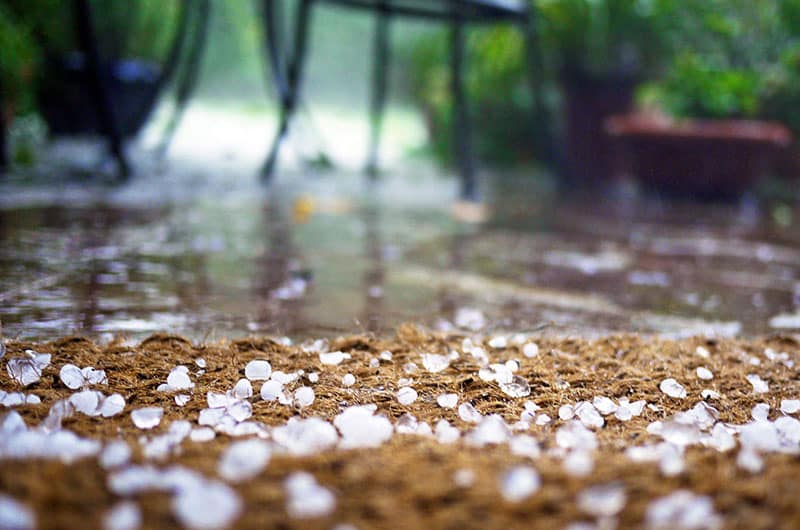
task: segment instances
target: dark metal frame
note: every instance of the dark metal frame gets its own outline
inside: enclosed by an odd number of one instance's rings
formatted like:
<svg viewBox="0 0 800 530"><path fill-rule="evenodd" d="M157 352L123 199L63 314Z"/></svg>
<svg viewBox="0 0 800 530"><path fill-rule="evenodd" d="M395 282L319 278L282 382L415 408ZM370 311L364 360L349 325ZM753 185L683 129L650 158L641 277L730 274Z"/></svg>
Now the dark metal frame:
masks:
<svg viewBox="0 0 800 530"><path fill-rule="evenodd" d="M140 112L149 112L172 79L176 77L176 105L161 142L160 151L165 152L194 89L205 44L210 14L210 0L188 0L181 3L181 11L177 29L166 60L151 96ZM118 163L120 178L125 179L130 175L130 166L124 151L123 139L111 97L110 89L102 71L102 63L90 0L73 0L76 37L86 59L87 73L87 84L95 102L102 135L108 140L111 153ZM177 76L181 61L184 54L186 58L185 64Z"/></svg>
<svg viewBox="0 0 800 530"><path fill-rule="evenodd" d="M373 179L377 175L380 135L386 100L390 56L389 35L391 18L395 16L421 18L444 22L450 25L451 65L451 89L454 99L454 138L455 152L461 179L461 197L474 201L478 196L472 145L471 124L463 79L465 56L465 25L470 24L512 23L521 27L525 37L528 66L535 107L534 125L539 132L538 140L550 138L547 129L550 123L541 100L540 74L541 70L536 45L537 38L535 16L527 2L518 3L507 0L300 0L294 22L293 44L288 50L284 45L282 0L262 0L261 12L264 32L264 51L269 60L273 78L281 103L279 123L268 155L261 171L262 180L266 182L272 179L281 145L288 131L289 123L297 107L301 89L302 73L307 53L309 30L314 5L320 1L349 8L372 10L376 13L374 60L372 79L372 96L370 104L370 123L371 131L366 171Z"/></svg>

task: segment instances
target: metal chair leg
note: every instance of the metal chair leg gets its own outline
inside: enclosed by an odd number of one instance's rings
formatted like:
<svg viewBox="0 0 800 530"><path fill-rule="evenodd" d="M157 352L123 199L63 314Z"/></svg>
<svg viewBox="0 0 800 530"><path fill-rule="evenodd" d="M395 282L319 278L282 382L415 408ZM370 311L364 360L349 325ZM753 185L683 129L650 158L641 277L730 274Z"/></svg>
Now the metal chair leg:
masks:
<svg viewBox="0 0 800 530"><path fill-rule="evenodd" d="M461 178L461 195L462 199L474 201L478 199L478 194L471 141L471 126L463 84L464 40L464 26L461 20L456 19L451 26L451 88L454 100L454 127L453 131L455 144L456 156Z"/></svg>
<svg viewBox="0 0 800 530"><path fill-rule="evenodd" d="M101 62L91 8L88 0L75 0L73 4L76 22L77 38L83 51L88 72L89 87L96 103L96 108L102 131L108 140L111 152L118 162L120 176L124 181L129 175L129 166L123 151L123 140L111 99L109 88L102 72Z"/></svg>
<svg viewBox="0 0 800 530"><path fill-rule="evenodd" d="M267 44L274 74L277 80L281 97L281 113L280 122L267 158L261 169L261 178L264 183L270 181L273 175L282 142L286 135L290 121L296 108L299 97L303 70L306 56L309 25L310 25L313 0L301 0L296 17L293 49L286 73L274 70L281 67L278 61L280 53L280 46L274 33L268 29L275 26L273 0L265 0L265 19L273 19L266 20Z"/></svg>
<svg viewBox="0 0 800 530"><path fill-rule="evenodd" d="M390 45L389 41L390 17L384 0L381 4L376 18L375 35L375 44L373 61L372 96L370 108L370 124L371 130L366 172L373 181L378 175L378 160L381 132L386 102L388 82L388 72L390 60Z"/></svg>

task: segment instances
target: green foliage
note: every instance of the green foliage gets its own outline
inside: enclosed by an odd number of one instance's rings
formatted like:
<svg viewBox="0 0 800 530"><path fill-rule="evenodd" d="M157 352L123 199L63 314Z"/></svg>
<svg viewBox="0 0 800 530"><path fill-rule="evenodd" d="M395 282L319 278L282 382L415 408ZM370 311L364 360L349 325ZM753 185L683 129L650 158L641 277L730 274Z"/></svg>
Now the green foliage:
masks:
<svg viewBox="0 0 800 530"><path fill-rule="evenodd" d="M32 102L28 88L37 57L37 53L30 27L22 21L18 20L6 6L0 5L0 90L3 94L3 99L21 109L28 109Z"/></svg>

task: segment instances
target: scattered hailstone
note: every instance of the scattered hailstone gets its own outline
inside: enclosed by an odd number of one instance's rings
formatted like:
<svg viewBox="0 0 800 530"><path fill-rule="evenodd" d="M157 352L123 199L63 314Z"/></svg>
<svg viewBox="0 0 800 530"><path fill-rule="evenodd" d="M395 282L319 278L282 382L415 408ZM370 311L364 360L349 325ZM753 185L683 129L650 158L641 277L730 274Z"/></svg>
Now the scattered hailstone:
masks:
<svg viewBox="0 0 800 530"><path fill-rule="evenodd" d="M158 426L163 416L163 409L159 407L148 407L137 409L131 412L131 417L134 424L137 428L145 430L151 429Z"/></svg>
<svg viewBox="0 0 800 530"><path fill-rule="evenodd" d="M350 354L339 351L334 351L336 352L322 353L319 354L319 359L322 364L327 365L338 365L347 359L351 358Z"/></svg>
<svg viewBox="0 0 800 530"><path fill-rule="evenodd" d="M309 382L313 384L318 382L319 380L319 374L315 372L312 372L307 375Z"/></svg>
<svg viewBox="0 0 800 530"><path fill-rule="evenodd" d="M548 415L543 413L538 415L535 420L535 424L538 426L542 426L550 424L552 422L552 418Z"/></svg>
<svg viewBox="0 0 800 530"><path fill-rule="evenodd" d="M702 346L698 346L695 351L695 353L699 356L703 358L709 358L710 354L709 350Z"/></svg>
<svg viewBox="0 0 800 530"><path fill-rule="evenodd" d="M213 440L216 436L216 432L212 428L208 427L200 427L198 428L194 428L190 433L189 437L191 441L199 443L206 442Z"/></svg>
<svg viewBox="0 0 800 530"><path fill-rule="evenodd" d="M760 394L769 392L769 388L767 383L757 375L754 374L750 374L746 376L747 381L752 385L754 393Z"/></svg>
<svg viewBox="0 0 800 530"><path fill-rule="evenodd" d="M391 351L385 350L381 352L380 352L379 356L380 360L388 361L392 361L393 357L393 353Z"/></svg>
<svg viewBox="0 0 800 530"><path fill-rule="evenodd" d="M476 479L476 475L474 471L470 469L466 468L462 468L455 471L453 475L453 480L456 485L461 488L466 488L471 487L475 483Z"/></svg>
<svg viewBox="0 0 800 530"><path fill-rule="evenodd" d="M90 385L107 384L107 378L104 370L96 370L92 367L86 367L82 369L72 364L65 364L60 371L60 380L69 388L75 390Z"/></svg>
<svg viewBox="0 0 800 530"><path fill-rule="evenodd" d="M501 493L505 500L511 502L520 502L526 499L535 493L541 487L541 480L537 471L532 466L516 466L505 473L501 479Z"/></svg>
<svg viewBox="0 0 800 530"><path fill-rule="evenodd" d="M535 459L539 457L541 453L538 441L532 436L525 434L519 434L512 438L509 443L509 448L513 455L522 456L532 459Z"/></svg>
<svg viewBox="0 0 800 530"><path fill-rule="evenodd" d="M473 430L469 432L466 438L469 444L480 447L490 444L499 444L506 443L511 436L511 432L502 417L496 414L492 414L482 418L480 422Z"/></svg>
<svg viewBox="0 0 800 530"><path fill-rule="evenodd" d="M447 444L456 442L461 436L459 429L453 426L445 419L441 419L436 425L435 431L435 437L440 444Z"/></svg>
<svg viewBox="0 0 800 530"><path fill-rule="evenodd" d="M413 362L409 362L403 365L403 371L407 374L415 374L418 370L418 366Z"/></svg>
<svg viewBox="0 0 800 530"><path fill-rule="evenodd" d="M566 421L573 419L575 415L574 406L566 404L559 407L558 412L559 419Z"/></svg>
<svg viewBox="0 0 800 530"><path fill-rule="evenodd" d="M720 399L721 395L717 392L713 390L709 389L705 389L701 391L701 397L705 400L716 400Z"/></svg>
<svg viewBox="0 0 800 530"><path fill-rule="evenodd" d="M684 387L673 378L667 378L660 383L659 387L661 391L670 397L682 399L687 397L687 393Z"/></svg>
<svg viewBox="0 0 800 530"><path fill-rule="evenodd" d="M770 407L767 403L757 403L752 409L751 414L754 420L759 421L767 421L769 413Z"/></svg>
<svg viewBox="0 0 800 530"><path fill-rule="evenodd" d="M594 470L594 460L590 451L584 450L575 450L567 454L563 461L563 466L565 470L569 475L577 477L586 477Z"/></svg>
<svg viewBox="0 0 800 530"><path fill-rule="evenodd" d="M248 380L255 381L268 380L272 373L272 368L270 363L266 360L252 360L245 366L245 376Z"/></svg>
<svg viewBox="0 0 800 530"><path fill-rule="evenodd" d="M713 379L713 375L711 371L708 369L704 367L698 367L696 370L696 374L699 379L704 380L709 380Z"/></svg>
<svg viewBox="0 0 800 530"><path fill-rule="evenodd" d="M271 431L272 440L282 449L295 456L308 456L316 454L333 447L338 443L339 437L336 430L332 424L319 418L313 417L305 419L293 417L284 425L276 427Z"/></svg>
<svg viewBox="0 0 800 530"><path fill-rule="evenodd" d="M297 389L294 393L294 405L300 408L304 408L310 406L313 402L315 398L315 394L313 389L310 387L304 386Z"/></svg>
<svg viewBox="0 0 800 530"><path fill-rule="evenodd" d="M785 414L795 414L800 411L800 400L796 399L790 399L788 400L782 400L780 406L780 411Z"/></svg>
<svg viewBox="0 0 800 530"><path fill-rule="evenodd" d="M277 381L273 380L269 380L264 383L261 388L260 393L262 399L266 401L274 401L278 400L283 393L283 384Z"/></svg>
<svg viewBox="0 0 800 530"><path fill-rule="evenodd" d="M181 407L185 406L190 400L191 396L187 394L177 394L174 396L174 400L177 405Z"/></svg>
<svg viewBox="0 0 800 530"><path fill-rule="evenodd" d="M753 474L756 474L762 472L764 467L764 463L762 457L755 451L749 448L745 448L738 452L736 463L738 467Z"/></svg>
<svg viewBox="0 0 800 530"><path fill-rule="evenodd" d="M187 367L180 365L182 366L177 366L171 370L167 378L167 382L168 390L185 390L193 388L195 386L189 377Z"/></svg>
<svg viewBox="0 0 800 530"><path fill-rule="evenodd" d="M33 530L36 526L35 513L27 506L23 504L6 494L0 493L0 528L16 530Z"/></svg>
<svg viewBox="0 0 800 530"><path fill-rule="evenodd" d="M506 336L499 335L493 337L489 340L488 345L493 348L498 349L506 348L508 345L508 340Z"/></svg>
<svg viewBox="0 0 800 530"><path fill-rule="evenodd" d="M142 524L142 517L140 508L134 501L121 501L115 505L107 512L103 518L103 526L104 530L136 530L140 528Z"/></svg>
<svg viewBox="0 0 800 530"><path fill-rule="evenodd" d="M514 375L509 383L505 383L501 382L499 385L501 390L507 395L513 398L519 398L529 396L531 392L530 385L522 376Z"/></svg>
<svg viewBox="0 0 800 530"><path fill-rule="evenodd" d="M446 393L438 396L437 401L438 405L443 408L455 408L458 402L458 395L454 393Z"/></svg>
<svg viewBox="0 0 800 530"><path fill-rule="evenodd" d="M530 358L537 356L539 353L539 348L537 344L532 342L530 342L523 345L522 352L525 357Z"/></svg>
<svg viewBox="0 0 800 530"><path fill-rule="evenodd" d="M249 379L243 378L238 381L234 387L233 392L234 397L238 399L247 399L253 396L253 390L252 385Z"/></svg>
<svg viewBox="0 0 800 530"><path fill-rule="evenodd" d="M607 397L603 396L594 396L592 403L599 413L603 415L607 415L615 413L619 407L614 401Z"/></svg>
<svg viewBox="0 0 800 530"><path fill-rule="evenodd" d="M128 463L132 455L132 450L126 442L121 440L116 440L106 444L99 456L99 463L105 470L117 468Z"/></svg>
<svg viewBox="0 0 800 530"><path fill-rule="evenodd" d="M196 358L194 361L196 365L197 366L202 369L205 369L207 365L205 359L203 358Z"/></svg>
<svg viewBox="0 0 800 530"><path fill-rule="evenodd" d="M445 355L427 353L421 354L423 367L431 373L437 373L442 371L449 367L450 363L449 357Z"/></svg>
<svg viewBox="0 0 800 530"><path fill-rule="evenodd" d="M646 527L654 529L711 530L722 527L722 519L716 514L711 497L697 495L687 490L678 490L668 495L652 501L647 508L646 515Z"/></svg>
<svg viewBox="0 0 800 530"><path fill-rule="evenodd" d="M468 403L462 403L458 408L458 414L461 419L466 422L471 423L477 423L482 420L483 416L472 404Z"/></svg>
<svg viewBox="0 0 800 530"><path fill-rule="evenodd" d="M622 511L627 501L627 496L623 485L618 483L608 484L593 486L584 490L578 495L577 500L578 507L585 513L591 516L599 518L613 517Z"/></svg>
<svg viewBox="0 0 800 530"><path fill-rule="evenodd" d="M584 426L591 428L601 428L605 423L604 419L592 403L584 401L577 404L574 409L575 414Z"/></svg>
<svg viewBox="0 0 800 530"><path fill-rule="evenodd" d="M355 376L351 373L347 373L342 379L342 383L344 387L350 387L354 385L355 383Z"/></svg>
<svg viewBox="0 0 800 530"><path fill-rule="evenodd" d="M194 478L177 489L177 494L172 501L172 508L175 515L182 526L191 530L206 530L229 527L242 512L243 504L236 491L221 482Z"/></svg>
<svg viewBox="0 0 800 530"><path fill-rule="evenodd" d="M43 370L50 364L51 354L40 354L27 349L26 353L27 357L11 359L7 362L7 371L10 377L23 386L27 386L38 381L41 377Z"/></svg>
<svg viewBox="0 0 800 530"><path fill-rule="evenodd" d="M380 365L380 360L377 358L372 358L371 360L370 358L369 367L372 368L378 368Z"/></svg>
<svg viewBox="0 0 800 530"><path fill-rule="evenodd" d="M413 388L409 387L402 387L397 393L397 399L400 404L404 405L408 405L417 400L418 394Z"/></svg>
<svg viewBox="0 0 800 530"><path fill-rule="evenodd" d="M335 497L331 491L317 483L313 475L306 472L293 472L284 482L287 499L287 504L286 508L289 515L294 518L314 518L327 516L334 511L336 503Z"/></svg>
<svg viewBox="0 0 800 530"><path fill-rule="evenodd" d="M596 449L598 445L597 439L595 434L584 426L580 421L573 420L558 428L556 432L556 444L560 447L564 449L586 450L587 451Z"/></svg>
<svg viewBox="0 0 800 530"><path fill-rule="evenodd" d="M248 480L259 474L266 466L271 456L271 447L265 442L258 439L250 439L231 443L222 454L217 468L220 476L227 481L236 483Z"/></svg>
<svg viewBox="0 0 800 530"><path fill-rule="evenodd" d="M334 418L334 424L342 436L340 447L344 449L379 446L390 439L393 433L393 427L390 421L384 416L374 414L377 407L373 405L365 405L361 406L350 406Z"/></svg>

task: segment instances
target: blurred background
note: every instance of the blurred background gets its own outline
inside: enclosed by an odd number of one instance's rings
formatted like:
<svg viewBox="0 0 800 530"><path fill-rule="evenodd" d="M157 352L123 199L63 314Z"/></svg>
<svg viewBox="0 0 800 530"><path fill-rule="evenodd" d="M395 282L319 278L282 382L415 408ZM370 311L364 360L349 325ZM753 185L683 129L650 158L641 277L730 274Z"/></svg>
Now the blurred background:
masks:
<svg viewBox="0 0 800 530"><path fill-rule="evenodd" d="M267 4L280 5L273 31L291 59L300 1L196 0L89 0L99 72L93 79L79 1L3 0L0 4L0 156L0 312L4 333L40 339L74 332L143 334L166 329L198 337L263 332L299 335L386 330L407 319L441 327L529 329L544 325L559 333L644 332L734 334L800 329L800 234L797 229L800 115L800 0L532 0L527 3L487 2L494 9L514 13L506 20L473 8L477 2L366 1L357 9L326 1L313 2L301 87L272 182L260 184L263 165L280 120L282 94L265 48ZM376 34L382 7L443 4L446 20L392 17L388 40L388 90L380 147L379 179L370 186L362 170L369 156ZM452 67L453 22L472 14L478 19L464 26L463 88L469 122L459 122ZM458 131L469 130L468 156L478 170L478 205L459 202L458 180L464 177ZM106 87L128 172L115 161L95 82Z"/></svg>

